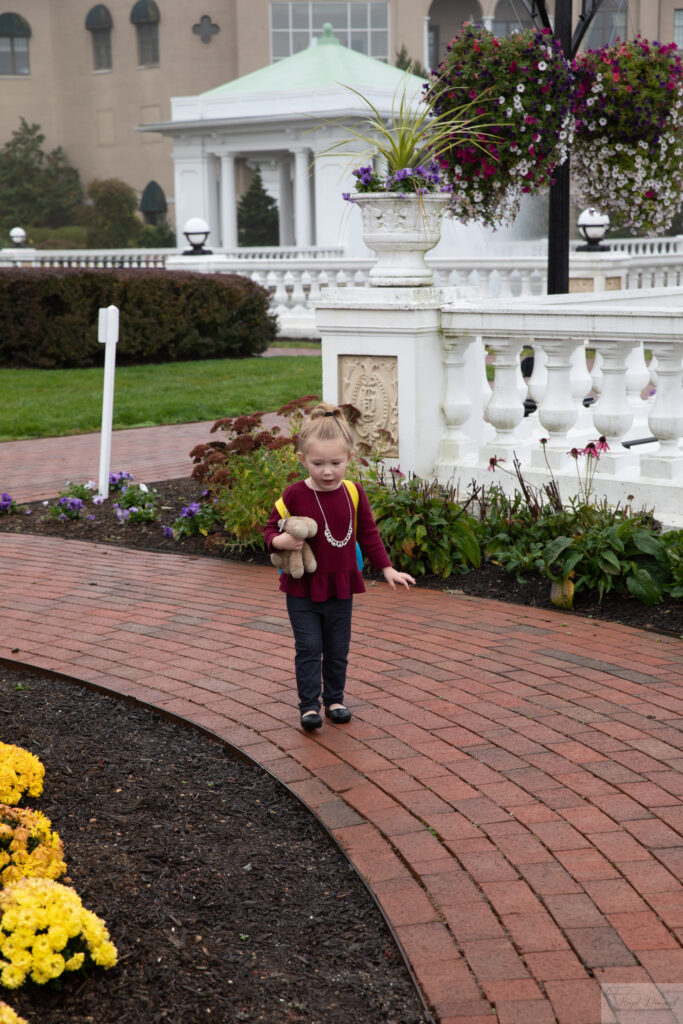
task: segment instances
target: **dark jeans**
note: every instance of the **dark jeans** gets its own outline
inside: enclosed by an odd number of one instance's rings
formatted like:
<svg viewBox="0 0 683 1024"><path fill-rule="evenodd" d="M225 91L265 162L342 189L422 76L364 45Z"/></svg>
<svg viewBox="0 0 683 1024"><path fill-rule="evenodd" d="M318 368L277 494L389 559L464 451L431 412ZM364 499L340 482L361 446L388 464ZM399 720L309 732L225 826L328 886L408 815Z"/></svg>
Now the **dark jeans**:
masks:
<svg viewBox="0 0 683 1024"><path fill-rule="evenodd" d="M286 598L287 608L295 640L295 667L300 711L320 710L321 687L324 706L343 702L349 646L351 637L352 598L344 599L331 598L323 602L313 602L309 597L298 597L287 594Z"/></svg>

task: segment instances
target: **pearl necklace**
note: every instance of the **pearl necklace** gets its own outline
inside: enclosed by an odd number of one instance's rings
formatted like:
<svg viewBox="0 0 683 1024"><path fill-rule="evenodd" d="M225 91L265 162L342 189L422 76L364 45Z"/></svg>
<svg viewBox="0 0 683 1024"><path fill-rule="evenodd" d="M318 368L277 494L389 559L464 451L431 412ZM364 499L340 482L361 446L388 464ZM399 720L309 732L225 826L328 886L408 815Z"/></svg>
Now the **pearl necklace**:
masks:
<svg viewBox="0 0 683 1024"><path fill-rule="evenodd" d="M346 546L352 536L353 526L353 517L350 500L346 486L342 484L340 484L346 495L350 514L348 530L343 540L339 540L333 537L320 502L315 489L312 489L319 507L325 526L324 535L329 544L336 548L342 548Z"/></svg>

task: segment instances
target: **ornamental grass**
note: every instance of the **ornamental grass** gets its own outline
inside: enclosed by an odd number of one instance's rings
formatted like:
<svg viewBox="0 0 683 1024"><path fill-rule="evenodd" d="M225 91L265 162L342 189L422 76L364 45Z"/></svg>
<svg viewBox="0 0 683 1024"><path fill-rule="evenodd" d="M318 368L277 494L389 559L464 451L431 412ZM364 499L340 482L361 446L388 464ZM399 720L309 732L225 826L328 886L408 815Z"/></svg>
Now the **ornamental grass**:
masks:
<svg viewBox="0 0 683 1024"><path fill-rule="evenodd" d="M28 1024L25 1018L21 1017L7 1004L3 1002L0 1002L0 1024Z"/></svg>
<svg viewBox="0 0 683 1024"><path fill-rule="evenodd" d="M25 794L31 797L39 797L43 791L44 766L36 756L24 749L11 744L0 743L0 803L12 805L18 804Z"/></svg>
<svg viewBox="0 0 683 1024"><path fill-rule="evenodd" d="M117 963L117 951L102 920L83 906L76 891L50 879L40 878L24 878L0 892L0 984L11 989L17 989L28 980L38 984L46 984L58 978L65 972L76 972L93 965L109 969Z"/></svg>
<svg viewBox="0 0 683 1024"><path fill-rule="evenodd" d="M0 881L3 886L9 886L24 877L35 877L57 879L67 871L63 855L63 844L58 834L51 830L51 822L43 813L29 809L16 808L0 804Z"/></svg>

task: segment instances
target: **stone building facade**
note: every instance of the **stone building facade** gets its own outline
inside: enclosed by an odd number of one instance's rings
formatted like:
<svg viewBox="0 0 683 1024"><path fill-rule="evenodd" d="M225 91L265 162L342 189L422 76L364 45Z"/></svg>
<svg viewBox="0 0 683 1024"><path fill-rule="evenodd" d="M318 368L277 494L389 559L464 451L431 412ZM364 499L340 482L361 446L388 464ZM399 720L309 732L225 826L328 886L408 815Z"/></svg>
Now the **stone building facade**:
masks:
<svg viewBox="0 0 683 1024"><path fill-rule="evenodd" d="M23 118L42 127L48 149L61 145L86 184L94 178L119 177L143 194L150 182L158 184L169 205L169 219L173 221L174 181L171 140L158 133L137 131L139 126L169 120L172 97L198 95L305 48L329 21L342 44L393 64L403 45L409 56L426 66L435 64L464 20L482 21L500 34L521 26L516 15L524 6L515 0L437 0L307 0L112 0L94 4L89 0L7 0L0 0L0 144L8 139ZM592 41L599 43L614 35L683 40L683 0L604 0ZM575 20L581 9L581 0L574 0Z"/></svg>

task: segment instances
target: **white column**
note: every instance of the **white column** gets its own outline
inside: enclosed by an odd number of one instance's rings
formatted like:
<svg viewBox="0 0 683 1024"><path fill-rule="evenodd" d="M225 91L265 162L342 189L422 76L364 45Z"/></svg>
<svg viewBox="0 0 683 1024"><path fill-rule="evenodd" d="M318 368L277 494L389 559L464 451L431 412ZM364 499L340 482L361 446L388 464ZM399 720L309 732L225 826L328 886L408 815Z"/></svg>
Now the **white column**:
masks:
<svg viewBox="0 0 683 1024"><path fill-rule="evenodd" d="M656 477L671 480L683 471L683 452L678 444L683 433L683 411L681 407L681 382L683 374L680 346L674 343L652 342L650 346L657 359L658 386L654 406L648 420L651 433L659 439L658 447L650 454L642 454L641 459L641 475L650 478Z"/></svg>
<svg viewBox="0 0 683 1024"><path fill-rule="evenodd" d="M220 201L221 231L221 246L226 249L233 249L237 247L238 241L237 218L237 204L235 170L235 155L231 153L223 153L220 157L221 174L220 179L221 184Z"/></svg>
<svg viewBox="0 0 683 1024"><path fill-rule="evenodd" d="M596 474L619 476L628 470L635 469L638 459L635 449L622 449L621 442L633 423L633 411L628 402L626 391L626 361L637 341L599 341L596 345L602 356L602 388L599 399L591 408L595 430L599 436L606 436L611 451L601 454Z"/></svg>
<svg viewBox="0 0 683 1024"><path fill-rule="evenodd" d="M446 422L446 432L441 442L438 465L454 463L477 452L480 441L465 432L464 425L471 417L474 406L471 384L467 379L465 360L467 351L474 342L471 336L444 337L444 390L442 400L442 407ZM479 402L479 415L481 419L482 408Z"/></svg>
<svg viewBox="0 0 683 1024"><path fill-rule="evenodd" d="M287 152L279 165L280 180L279 185L279 245L284 246L293 246L295 242L293 215L291 170L291 158Z"/></svg>
<svg viewBox="0 0 683 1024"><path fill-rule="evenodd" d="M295 245L300 246L308 246L312 244L311 227L312 223L311 212L311 197L310 174L309 166L311 162L311 154L309 149L297 149L295 153L295 169L294 196L295 218Z"/></svg>
<svg viewBox="0 0 683 1024"><path fill-rule="evenodd" d="M485 442L480 451L480 458L487 462L493 456L502 455L509 459L516 452L521 461L528 448L528 443L521 440L518 428L524 417L524 408L518 387L521 377L519 356L522 346L520 339L506 337L487 337L486 341L494 356L494 364L495 370L492 394L486 408L486 417L496 430L495 437L489 442Z"/></svg>
<svg viewBox="0 0 683 1024"><path fill-rule="evenodd" d="M547 382L544 395L538 409L538 419L550 438L544 450L533 449L532 454L532 465L542 469L547 460L552 470L563 468L566 464L567 438L568 431L575 425L578 415L577 401L572 393L571 380L572 354L577 343L566 338L542 338L538 339L547 358L546 363Z"/></svg>

